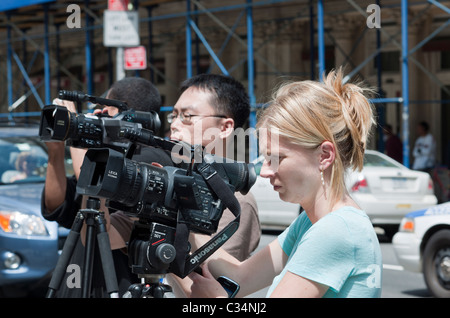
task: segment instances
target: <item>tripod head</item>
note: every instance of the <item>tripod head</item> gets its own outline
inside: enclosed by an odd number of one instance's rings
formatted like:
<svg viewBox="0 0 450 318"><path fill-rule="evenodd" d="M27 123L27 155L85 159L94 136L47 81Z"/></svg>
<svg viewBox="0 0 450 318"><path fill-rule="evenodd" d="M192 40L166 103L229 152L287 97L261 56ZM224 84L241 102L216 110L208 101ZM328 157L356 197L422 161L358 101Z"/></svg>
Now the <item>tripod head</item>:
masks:
<svg viewBox="0 0 450 318"><path fill-rule="evenodd" d="M163 279L164 275L145 275L140 284L134 284L130 286L128 290L123 296L123 298L175 298L174 294L172 293L172 289L169 285L161 283L162 278Z"/></svg>

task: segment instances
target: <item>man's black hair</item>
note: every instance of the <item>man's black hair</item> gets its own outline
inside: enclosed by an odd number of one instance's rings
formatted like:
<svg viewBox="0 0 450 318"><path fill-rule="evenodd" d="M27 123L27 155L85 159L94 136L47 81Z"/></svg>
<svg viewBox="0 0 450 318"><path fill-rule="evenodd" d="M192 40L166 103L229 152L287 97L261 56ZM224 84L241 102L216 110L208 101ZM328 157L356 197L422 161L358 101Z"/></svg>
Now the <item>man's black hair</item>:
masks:
<svg viewBox="0 0 450 318"><path fill-rule="evenodd" d="M214 96L210 102L217 112L217 115L225 115L233 119L235 123L235 128L244 126L250 114L250 107L249 98L243 85L232 77L218 74L200 74L186 80L181 84L180 91L182 93L190 87L194 87L211 92L213 96Z"/></svg>
<svg viewBox="0 0 450 318"><path fill-rule="evenodd" d="M126 77L114 83L109 90L108 94L108 98L122 101L127 103L129 108L139 111L155 111L159 113L162 102L160 94L158 90L149 80L138 77Z"/></svg>

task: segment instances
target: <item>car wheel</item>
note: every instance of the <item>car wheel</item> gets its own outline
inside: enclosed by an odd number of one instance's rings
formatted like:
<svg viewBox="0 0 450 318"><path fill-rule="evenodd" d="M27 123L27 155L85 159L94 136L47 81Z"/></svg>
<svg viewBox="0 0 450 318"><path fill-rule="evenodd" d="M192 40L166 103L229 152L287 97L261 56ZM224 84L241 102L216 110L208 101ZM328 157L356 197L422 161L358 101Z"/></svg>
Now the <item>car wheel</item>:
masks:
<svg viewBox="0 0 450 318"><path fill-rule="evenodd" d="M450 230L441 230L432 235L432 236L426 244L423 256L423 271L426 284L431 293L436 297L442 298L446 297L450 297Z"/></svg>

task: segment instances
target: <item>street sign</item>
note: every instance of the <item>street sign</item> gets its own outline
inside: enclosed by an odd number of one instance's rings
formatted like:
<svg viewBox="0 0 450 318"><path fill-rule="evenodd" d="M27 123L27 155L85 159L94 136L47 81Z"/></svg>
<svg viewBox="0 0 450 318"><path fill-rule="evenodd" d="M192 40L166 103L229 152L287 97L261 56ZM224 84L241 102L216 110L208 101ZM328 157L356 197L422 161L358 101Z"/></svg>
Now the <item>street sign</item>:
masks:
<svg viewBox="0 0 450 318"><path fill-rule="evenodd" d="M129 0L108 0L108 10L119 11L125 11L129 8L128 7Z"/></svg>
<svg viewBox="0 0 450 318"><path fill-rule="evenodd" d="M139 47L129 48L125 48L124 51L124 69L127 70L143 70L147 68L147 64L146 49L144 46L137 46Z"/></svg>
<svg viewBox="0 0 450 318"><path fill-rule="evenodd" d="M139 17L137 11L118 11L104 10L104 27L103 40L104 46L111 47L134 47L140 45L139 28Z"/></svg>

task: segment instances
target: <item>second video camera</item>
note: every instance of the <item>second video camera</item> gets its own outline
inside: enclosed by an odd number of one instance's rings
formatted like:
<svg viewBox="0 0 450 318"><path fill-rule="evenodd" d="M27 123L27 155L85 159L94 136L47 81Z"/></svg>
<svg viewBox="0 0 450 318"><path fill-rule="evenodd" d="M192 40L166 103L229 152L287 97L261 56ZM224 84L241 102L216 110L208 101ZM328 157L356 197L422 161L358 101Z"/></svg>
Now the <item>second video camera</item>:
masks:
<svg viewBox="0 0 450 318"><path fill-rule="evenodd" d="M126 148L130 143L126 140L121 140L118 134L123 129L128 128L135 130L141 127L152 131L156 133L160 129L161 123L158 114L152 111L145 112L132 110L128 110L127 104L125 102L97 97L77 92L59 91L59 98L72 101L79 102L88 100L95 103L119 108L119 113L113 117L97 116L86 114L79 114L70 112L66 107L55 105L48 105L43 108L39 132L40 137L45 141L55 140L62 141L67 141L68 145L80 148L99 148L107 146L122 148Z"/></svg>

